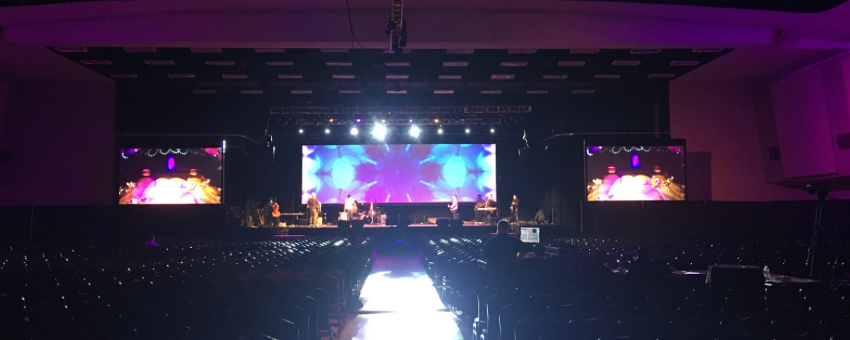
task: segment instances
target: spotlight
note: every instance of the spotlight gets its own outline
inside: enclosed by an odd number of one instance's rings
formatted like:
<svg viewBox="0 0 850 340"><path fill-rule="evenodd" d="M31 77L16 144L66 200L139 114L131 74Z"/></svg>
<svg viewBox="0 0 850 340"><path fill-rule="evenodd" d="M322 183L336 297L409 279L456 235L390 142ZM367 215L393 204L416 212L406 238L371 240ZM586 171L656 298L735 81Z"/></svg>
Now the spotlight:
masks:
<svg viewBox="0 0 850 340"><path fill-rule="evenodd" d="M328 120L330 121L328 122L333 123L334 121L334 119L332 118Z"/></svg>
<svg viewBox="0 0 850 340"><path fill-rule="evenodd" d="M376 124L372 131L372 135L375 139L380 140L384 140L388 132L388 130L386 126L382 124Z"/></svg>
<svg viewBox="0 0 850 340"><path fill-rule="evenodd" d="M442 134L443 133L443 129L442 128L438 128L437 132L438 134Z"/></svg>
<svg viewBox="0 0 850 340"><path fill-rule="evenodd" d="M351 135L356 136L358 135L359 131L357 128L358 127L352 127L350 131Z"/></svg>
<svg viewBox="0 0 850 340"><path fill-rule="evenodd" d="M420 136L421 130L419 127L414 125L414 126L411 127L409 132L411 137L416 138L417 138Z"/></svg>
<svg viewBox="0 0 850 340"><path fill-rule="evenodd" d="M360 123L361 121L360 117L359 119L358 117L356 120L357 123Z"/></svg>
<svg viewBox="0 0 850 340"><path fill-rule="evenodd" d="M468 128L466 128L465 131L465 133L469 134L470 133L470 129Z"/></svg>
<svg viewBox="0 0 850 340"><path fill-rule="evenodd" d="M304 131L302 131L304 130L299 128L298 132L299 134L303 134Z"/></svg>
<svg viewBox="0 0 850 340"><path fill-rule="evenodd" d="M386 123L386 119L382 119L381 121L382 123Z"/></svg>
<svg viewBox="0 0 850 340"><path fill-rule="evenodd" d="M490 133L492 133L490 134L495 133L495 129L494 128L490 128Z"/></svg>
<svg viewBox="0 0 850 340"><path fill-rule="evenodd" d="M441 121L438 119L434 119L434 123L437 124Z"/></svg>
<svg viewBox="0 0 850 340"><path fill-rule="evenodd" d="M329 128L326 128L325 130L325 134L330 134L330 132L331 132Z"/></svg>

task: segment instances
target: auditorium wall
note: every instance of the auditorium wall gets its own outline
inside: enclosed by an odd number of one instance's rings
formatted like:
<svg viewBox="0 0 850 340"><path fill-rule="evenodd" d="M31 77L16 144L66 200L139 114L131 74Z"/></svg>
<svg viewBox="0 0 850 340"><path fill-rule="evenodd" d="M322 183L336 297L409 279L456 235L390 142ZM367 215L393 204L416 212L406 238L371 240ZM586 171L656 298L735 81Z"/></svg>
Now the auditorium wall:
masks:
<svg viewBox="0 0 850 340"><path fill-rule="evenodd" d="M761 146L753 84L717 82L701 82L673 80L670 85L670 114L672 138L681 138L687 140L688 193L691 200L742 201L774 201L811 199L810 194L768 183L762 158Z"/></svg>
<svg viewBox="0 0 850 340"><path fill-rule="evenodd" d="M0 101L5 104L5 110L0 109L0 150L7 150L9 156L0 166L0 205L91 205L112 203L112 180L113 174L115 93L113 83L105 79L98 82L51 82L48 78L34 81L6 83L6 102L0 94Z"/></svg>

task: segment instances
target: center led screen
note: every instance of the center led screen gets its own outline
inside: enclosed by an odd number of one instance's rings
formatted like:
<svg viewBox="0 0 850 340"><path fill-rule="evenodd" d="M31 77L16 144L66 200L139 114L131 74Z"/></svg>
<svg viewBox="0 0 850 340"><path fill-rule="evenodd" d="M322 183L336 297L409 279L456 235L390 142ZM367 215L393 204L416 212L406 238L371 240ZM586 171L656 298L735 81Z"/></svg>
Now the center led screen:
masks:
<svg viewBox="0 0 850 340"><path fill-rule="evenodd" d="M322 203L342 203L349 194L360 202L393 203L419 203L448 202L455 193L461 201L473 201L476 195L496 194L496 144L371 144L367 145L302 145L302 200L304 204L313 192Z"/></svg>

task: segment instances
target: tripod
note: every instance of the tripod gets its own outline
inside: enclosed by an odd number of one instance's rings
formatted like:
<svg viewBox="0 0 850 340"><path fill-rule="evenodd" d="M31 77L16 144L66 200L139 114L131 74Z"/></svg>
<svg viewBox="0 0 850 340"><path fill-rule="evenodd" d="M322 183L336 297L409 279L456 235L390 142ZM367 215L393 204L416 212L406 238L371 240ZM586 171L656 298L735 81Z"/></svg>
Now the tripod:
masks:
<svg viewBox="0 0 850 340"><path fill-rule="evenodd" d="M816 192L818 200L816 206L814 219L812 227L812 232L809 245L806 263L809 269L809 276L811 279L814 275L816 253L818 245L819 234L822 224L824 207L826 202L826 198L828 194L828 189L821 187Z"/></svg>

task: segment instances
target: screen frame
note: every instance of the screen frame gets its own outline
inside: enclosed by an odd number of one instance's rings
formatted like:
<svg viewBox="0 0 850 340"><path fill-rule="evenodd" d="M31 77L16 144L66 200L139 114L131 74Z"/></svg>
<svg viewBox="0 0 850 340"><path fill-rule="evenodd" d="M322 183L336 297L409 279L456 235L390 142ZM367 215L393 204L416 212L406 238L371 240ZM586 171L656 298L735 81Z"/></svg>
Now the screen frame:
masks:
<svg viewBox="0 0 850 340"><path fill-rule="evenodd" d="M686 139L633 139L611 140L603 140L585 139L582 144L581 155L583 163L583 183L581 187L582 193L582 202L601 202L599 201L589 201L587 198L588 194L586 188L588 181L587 146L594 146L612 147L619 146L681 146L683 153L683 163L685 166L683 182L685 186L685 199L680 201L614 201L615 202L685 202L689 200L690 195L687 194L688 178L688 167L687 158L688 156ZM603 201L607 203L613 202L612 201Z"/></svg>
<svg viewBox="0 0 850 340"><path fill-rule="evenodd" d="M449 141L438 141L428 142L422 141L414 143L412 142L405 143L401 142L375 142L353 143L334 143L329 141L325 142L307 143L300 143L298 152L299 162L298 168L303 170L303 155L302 151L304 146L327 146L329 145L338 146L359 145L364 146L368 145L372 146L381 145L432 145L445 144L449 145L466 144L475 144L480 145L491 144L496 146L496 169L495 173L496 181L496 200L497 204L501 204L499 198L501 194L500 187L502 187L502 182L499 176L501 158L503 154L500 150L504 148L500 142L494 140L486 141L479 141L475 140L471 141L457 141L451 140ZM439 202L393 202L389 203L379 202L374 202L377 206L379 203L381 207L398 207L415 206L430 207L445 206L450 200ZM296 196L301 197L303 190L303 173L299 172L298 190ZM345 203L326 203L322 202L322 206L335 207L342 207ZM474 206L475 201L460 201L458 206ZM299 200L295 204L306 207L306 203Z"/></svg>

